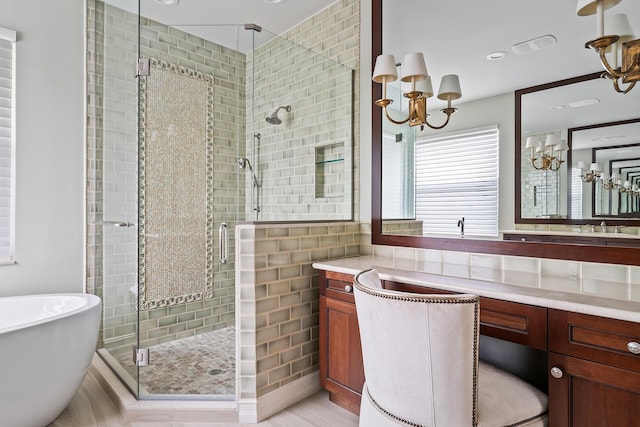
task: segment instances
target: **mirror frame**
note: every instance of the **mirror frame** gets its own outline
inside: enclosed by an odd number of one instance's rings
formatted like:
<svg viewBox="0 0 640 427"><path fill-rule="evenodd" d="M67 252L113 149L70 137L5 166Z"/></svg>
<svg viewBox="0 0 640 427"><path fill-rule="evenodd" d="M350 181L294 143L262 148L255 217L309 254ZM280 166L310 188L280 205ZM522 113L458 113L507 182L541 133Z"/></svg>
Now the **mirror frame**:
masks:
<svg viewBox="0 0 640 427"><path fill-rule="evenodd" d="M374 101L382 97L382 87L371 80L371 134L372 138L371 167L371 245L382 245L490 254L544 258L631 265L637 265L640 261L640 248L631 248L608 246L597 246L574 244L524 242L499 240L478 240L457 238L434 238L418 236L407 236L382 234L381 201L382 179L382 113ZM371 0L371 55L369 67L369 76L372 75L375 60L382 51L382 0ZM519 162L514 161L516 177L519 177ZM520 134L516 123L516 140L520 141Z"/></svg>
<svg viewBox="0 0 640 427"><path fill-rule="evenodd" d="M521 115L522 111L522 96L533 93L601 78L601 71L589 74L561 80L544 84L516 90L515 95L515 180L515 224L554 224L577 225L593 224L597 225L604 219L612 225L640 226L640 221L632 219L618 219L612 216L602 216L596 217L592 214L593 218L579 219L562 218L552 219L522 218L521 182L522 164L521 165L522 145L521 139L522 127ZM576 131L623 124L638 122L638 118L607 123L594 124L568 129L568 135L567 140L569 148L566 164L570 166L572 159L572 133ZM570 191L567 195L567 207L571 206ZM595 195L592 193L591 207L593 213ZM567 185L571 184L571 176L567 172Z"/></svg>

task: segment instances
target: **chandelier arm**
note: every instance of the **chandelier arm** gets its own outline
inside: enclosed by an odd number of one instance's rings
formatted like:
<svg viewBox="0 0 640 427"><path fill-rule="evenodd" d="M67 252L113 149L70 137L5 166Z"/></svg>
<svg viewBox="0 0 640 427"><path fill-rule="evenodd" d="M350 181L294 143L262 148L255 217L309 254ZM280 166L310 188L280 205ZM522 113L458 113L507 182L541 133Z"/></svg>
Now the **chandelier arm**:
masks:
<svg viewBox="0 0 640 427"><path fill-rule="evenodd" d="M410 115L405 119L401 121L394 120L389 114L385 105L383 108L383 110L385 115L387 119L391 122L395 124L400 125L407 123L410 119L411 117Z"/></svg>
<svg viewBox="0 0 640 427"><path fill-rule="evenodd" d="M624 74L619 71L616 70L618 69L613 69L608 62L608 61L605 54L605 48L597 48L597 49L601 63L607 72L615 79L617 79L623 76Z"/></svg>
<svg viewBox="0 0 640 427"><path fill-rule="evenodd" d="M446 108L440 111L447 115L447 119L446 120L443 124L439 126L435 126L430 124L426 118L425 120L425 124L431 128L431 129L438 130L443 128L449 123L451 116L457 109L453 108Z"/></svg>
<svg viewBox="0 0 640 427"><path fill-rule="evenodd" d="M627 89L622 90L618 81L620 79L613 79L612 82L613 80L614 89L619 93L625 94L629 92L634 87L636 83L635 81L630 83L626 88Z"/></svg>

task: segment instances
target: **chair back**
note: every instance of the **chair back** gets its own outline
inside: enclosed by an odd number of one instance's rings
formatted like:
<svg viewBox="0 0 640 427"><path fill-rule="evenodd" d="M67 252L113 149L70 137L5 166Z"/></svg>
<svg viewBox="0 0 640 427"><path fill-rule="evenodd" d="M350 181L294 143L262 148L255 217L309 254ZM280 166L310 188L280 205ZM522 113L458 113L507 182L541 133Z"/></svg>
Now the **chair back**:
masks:
<svg viewBox="0 0 640 427"><path fill-rule="evenodd" d="M479 317L479 300L477 296L464 294L448 295L415 294L382 289L376 270L367 270L356 275L354 282L354 292L360 332L367 392L375 406L392 418L410 425L435 426L472 426L477 424L477 392Z"/></svg>

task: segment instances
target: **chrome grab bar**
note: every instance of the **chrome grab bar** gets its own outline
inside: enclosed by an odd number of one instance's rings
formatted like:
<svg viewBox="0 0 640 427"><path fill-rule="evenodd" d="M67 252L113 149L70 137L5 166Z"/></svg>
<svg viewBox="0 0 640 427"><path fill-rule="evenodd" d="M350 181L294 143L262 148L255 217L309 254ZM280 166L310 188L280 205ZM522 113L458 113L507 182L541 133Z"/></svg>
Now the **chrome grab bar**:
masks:
<svg viewBox="0 0 640 427"><path fill-rule="evenodd" d="M100 221L96 221L92 223L95 225L111 225L118 228L124 228L136 226L137 224L124 221L116 221L102 220Z"/></svg>
<svg viewBox="0 0 640 427"><path fill-rule="evenodd" d="M219 256L221 264L226 264L228 261L229 239L228 232L228 227L227 223L220 223L219 232Z"/></svg>

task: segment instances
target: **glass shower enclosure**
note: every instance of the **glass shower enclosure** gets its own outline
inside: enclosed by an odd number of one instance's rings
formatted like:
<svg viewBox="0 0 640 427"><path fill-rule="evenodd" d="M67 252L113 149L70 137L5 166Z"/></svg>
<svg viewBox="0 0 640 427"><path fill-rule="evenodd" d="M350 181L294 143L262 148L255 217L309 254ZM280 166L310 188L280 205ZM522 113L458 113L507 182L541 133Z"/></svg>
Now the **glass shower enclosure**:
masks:
<svg viewBox="0 0 640 427"><path fill-rule="evenodd" d="M183 398L234 400L236 387L235 284L235 226L238 222L351 218L352 118L352 70L255 25L176 25L147 18L145 11L159 7L153 0L88 1L88 18L87 269L88 288L103 298L104 313L98 352L138 399ZM313 96L315 88L329 86L333 96Z"/></svg>

